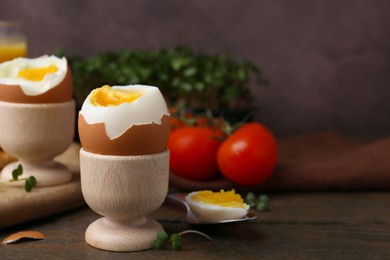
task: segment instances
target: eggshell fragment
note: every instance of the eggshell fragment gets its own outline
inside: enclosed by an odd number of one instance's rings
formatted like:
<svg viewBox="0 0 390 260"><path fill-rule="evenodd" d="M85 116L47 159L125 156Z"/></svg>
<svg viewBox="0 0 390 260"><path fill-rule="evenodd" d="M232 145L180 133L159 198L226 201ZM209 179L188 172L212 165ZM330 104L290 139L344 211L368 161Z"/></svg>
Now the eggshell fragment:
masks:
<svg viewBox="0 0 390 260"><path fill-rule="evenodd" d="M17 159L12 156L1 150L1 147L0 149L0 169L1 169L7 165L8 164L12 162L17 161L15 160Z"/></svg>
<svg viewBox="0 0 390 260"><path fill-rule="evenodd" d="M2 243L3 245L17 242L20 240L25 238L30 239L34 239L38 240L45 239L45 237L43 233L37 231L33 231L29 230L27 231L23 231L15 233L9 236L2 241Z"/></svg>
<svg viewBox="0 0 390 260"><path fill-rule="evenodd" d="M22 89L19 85L10 85L0 84L0 101L10 102L17 103L57 103L69 101L72 99L73 85L72 76L70 68L68 66L67 72L64 79L55 87L42 94L33 96L25 94Z"/></svg>
<svg viewBox="0 0 390 260"><path fill-rule="evenodd" d="M154 123L141 125L134 125L127 130L124 134L117 138L110 140L106 133L104 123L88 124L82 114L80 114L78 124L80 140L83 147L86 151L97 154L114 155L138 155L158 153L166 150L170 131L170 117L164 114L161 119L161 124Z"/></svg>

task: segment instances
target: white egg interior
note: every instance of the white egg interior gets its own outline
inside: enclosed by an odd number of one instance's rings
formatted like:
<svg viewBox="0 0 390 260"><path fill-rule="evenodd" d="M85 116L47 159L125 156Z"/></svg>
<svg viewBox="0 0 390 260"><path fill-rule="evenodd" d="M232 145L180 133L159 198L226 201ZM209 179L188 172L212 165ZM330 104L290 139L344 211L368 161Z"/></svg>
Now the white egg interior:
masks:
<svg viewBox="0 0 390 260"><path fill-rule="evenodd" d="M26 58L18 58L8 61L4 62L0 64L0 84L7 85L20 86L25 95L33 96L42 94L55 87L62 82L65 77L67 72L68 66L66 58L59 58L55 56L50 56L47 55L32 59ZM58 68L56 72L45 74L42 80L38 81L30 80L19 76L19 72L22 70L31 69L36 69L48 67L53 65Z"/></svg>
<svg viewBox="0 0 390 260"><path fill-rule="evenodd" d="M245 207L227 207L219 205L206 203L201 201L194 200L192 197L197 192L193 192L188 194L185 198L186 201L189 205L193 213L200 219L207 221L219 221L233 219L237 219L242 218L248 214L249 205L245 204Z"/></svg>
<svg viewBox="0 0 390 260"><path fill-rule="evenodd" d="M80 111L80 113L88 124L104 123L106 133L110 140L120 137L124 133L131 127L134 125L161 124L161 120L164 115L170 116L165 100L157 87L144 85L129 85L127 86L112 86L112 89L117 89L123 91L134 92L142 94L137 99L129 103L126 102L116 106L97 106L91 103L91 92L84 102Z"/></svg>

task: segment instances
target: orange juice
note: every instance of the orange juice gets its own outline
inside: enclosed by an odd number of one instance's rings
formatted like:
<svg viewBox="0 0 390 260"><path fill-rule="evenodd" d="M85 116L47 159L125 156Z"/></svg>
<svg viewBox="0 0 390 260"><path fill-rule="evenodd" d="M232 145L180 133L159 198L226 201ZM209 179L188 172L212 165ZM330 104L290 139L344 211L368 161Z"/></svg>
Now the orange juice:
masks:
<svg viewBox="0 0 390 260"><path fill-rule="evenodd" d="M27 47L27 42L24 34L21 27L21 24L17 22L5 21L0 21L0 63L9 60L19 57L26 57Z"/></svg>
<svg viewBox="0 0 390 260"><path fill-rule="evenodd" d="M18 57L26 57L27 51L27 47L25 42L21 42L19 43L10 44L6 45L1 45L0 43L0 63L9 60L11 60Z"/></svg>

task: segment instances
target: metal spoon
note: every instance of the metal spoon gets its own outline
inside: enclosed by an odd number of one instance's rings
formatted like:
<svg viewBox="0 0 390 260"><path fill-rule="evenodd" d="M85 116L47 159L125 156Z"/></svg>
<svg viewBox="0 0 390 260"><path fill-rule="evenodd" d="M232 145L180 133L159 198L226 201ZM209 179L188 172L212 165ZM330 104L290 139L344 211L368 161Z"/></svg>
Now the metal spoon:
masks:
<svg viewBox="0 0 390 260"><path fill-rule="evenodd" d="M187 211L186 218L185 216L185 221L189 224L216 224L227 223L240 222L254 220L258 217L255 213L248 212L248 214L242 218L217 221L211 222L200 219L194 215L189 205L186 201L185 198L186 194L180 193L174 193L176 194L171 194L167 195L167 197L175 201L182 203L185 207Z"/></svg>

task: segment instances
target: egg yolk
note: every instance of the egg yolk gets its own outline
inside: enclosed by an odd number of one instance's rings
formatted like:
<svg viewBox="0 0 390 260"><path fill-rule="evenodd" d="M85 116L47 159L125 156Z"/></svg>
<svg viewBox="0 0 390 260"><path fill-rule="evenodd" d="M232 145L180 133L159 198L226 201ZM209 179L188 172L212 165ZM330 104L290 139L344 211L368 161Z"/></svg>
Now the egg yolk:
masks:
<svg viewBox="0 0 390 260"><path fill-rule="evenodd" d="M238 207L242 208L246 208L246 205L243 200L239 194L236 194L234 190L228 191L221 190L220 192L214 192L206 190L204 191L200 191L191 196L191 200L192 199L196 201L205 203L209 204L218 205L224 207L232 207L236 208Z"/></svg>
<svg viewBox="0 0 390 260"><path fill-rule="evenodd" d="M105 107L110 106L117 106L124 103L130 103L134 101L140 97L141 93L125 91L117 89L112 89L110 86L106 85L102 87L97 89L96 89L91 92L90 100L93 105L97 106L101 106Z"/></svg>
<svg viewBox="0 0 390 260"><path fill-rule="evenodd" d="M18 74L19 77L32 81L42 81L45 76L45 75L57 72L58 70L57 66L53 65L50 65L50 66L38 68L31 68L20 70Z"/></svg>

